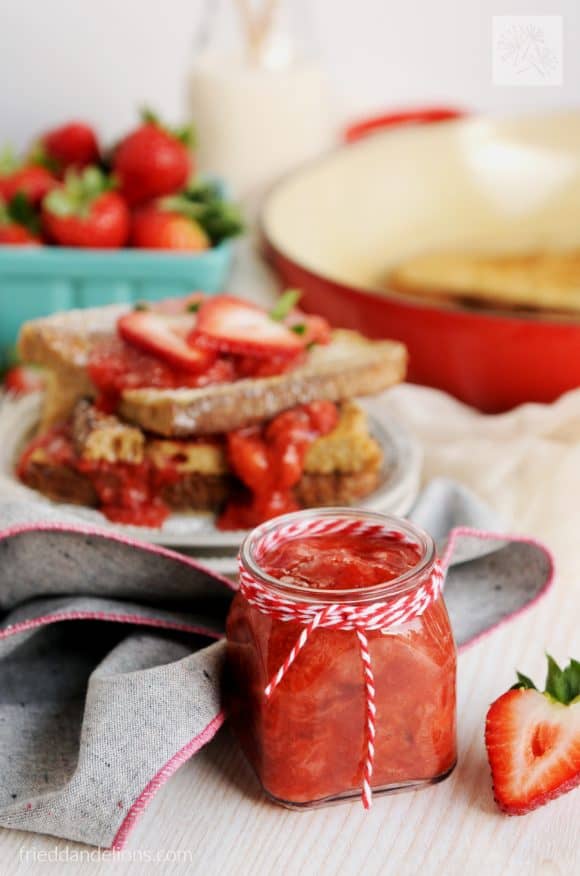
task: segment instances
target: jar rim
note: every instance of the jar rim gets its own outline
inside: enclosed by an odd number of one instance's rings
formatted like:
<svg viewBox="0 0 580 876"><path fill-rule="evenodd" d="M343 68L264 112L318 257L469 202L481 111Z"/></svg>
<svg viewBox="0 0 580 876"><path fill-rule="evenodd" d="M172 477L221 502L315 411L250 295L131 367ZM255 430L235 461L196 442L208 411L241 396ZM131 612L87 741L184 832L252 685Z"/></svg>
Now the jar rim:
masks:
<svg viewBox="0 0 580 876"><path fill-rule="evenodd" d="M301 510L276 517L259 525L245 537L240 549L239 560L242 567L260 582L284 597L307 602L345 603L374 602L395 597L415 589L432 570L436 557L436 545L431 535L406 519L397 516L347 507L326 507ZM256 550L263 538L279 528L307 520L314 520L322 518L346 518L382 524L390 531L398 531L411 538L422 551L420 561L401 575L387 581L361 588L317 589L297 583L287 583L271 575L262 569L256 557Z"/></svg>

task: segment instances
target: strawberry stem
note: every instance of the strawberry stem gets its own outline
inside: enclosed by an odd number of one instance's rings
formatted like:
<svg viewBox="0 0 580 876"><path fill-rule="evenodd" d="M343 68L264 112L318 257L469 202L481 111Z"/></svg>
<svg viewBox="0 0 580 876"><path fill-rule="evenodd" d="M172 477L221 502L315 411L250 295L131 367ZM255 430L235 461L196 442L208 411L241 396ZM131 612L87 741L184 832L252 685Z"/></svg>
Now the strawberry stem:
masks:
<svg viewBox="0 0 580 876"><path fill-rule="evenodd" d="M175 128L171 128L163 123L158 115L148 107L142 107L140 111L140 118L144 124L152 124L162 129L173 136L189 149L193 148L196 144L196 134L194 126L191 124Z"/></svg>
<svg viewBox="0 0 580 876"><path fill-rule="evenodd" d="M106 175L99 167L90 165L79 173L73 169L67 170L64 185L54 189L47 195L44 202L49 211L60 217L81 216L86 217L90 212L92 203L102 194L115 186L115 178Z"/></svg>
<svg viewBox="0 0 580 876"><path fill-rule="evenodd" d="M162 209L172 212L176 212L198 223L210 239L214 246L226 239L238 235L243 231L244 225L238 208L232 203L225 201L218 188L214 184L205 182L191 183L182 193L163 197L160 202Z"/></svg>
<svg viewBox="0 0 580 876"><path fill-rule="evenodd" d="M580 662L572 658L567 668L561 669L555 660L547 653L548 668L544 693L547 697L564 705L568 705L580 698ZM528 677L517 671L518 682L511 689L537 689L533 681Z"/></svg>
<svg viewBox="0 0 580 876"><path fill-rule="evenodd" d="M287 289L280 297L274 306L269 312L270 318L276 321L283 321L296 306L301 297L302 293L300 290L294 289Z"/></svg>

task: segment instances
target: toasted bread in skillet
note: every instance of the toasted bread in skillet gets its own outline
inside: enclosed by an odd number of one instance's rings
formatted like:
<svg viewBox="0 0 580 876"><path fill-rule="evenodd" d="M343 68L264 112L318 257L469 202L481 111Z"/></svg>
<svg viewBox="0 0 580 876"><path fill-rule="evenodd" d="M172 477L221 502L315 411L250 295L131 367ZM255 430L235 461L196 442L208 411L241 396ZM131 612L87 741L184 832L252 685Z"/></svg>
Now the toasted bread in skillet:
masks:
<svg viewBox="0 0 580 876"><path fill-rule="evenodd" d="M580 249L560 252L541 251L517 254L434 253L421 255L403 262L391 272L387 280L388 288L410 295L434 301L500 309L536 311L563 313L580 312Z"/></svg>
<svg viewBox="0 0 580 876"><path fill-rule="evenodd" d="M293 371L273 377L248 379L196 389L127 389L120 398L119 413L124 419L150 432L167 437L182 437L225 432L268 419L290 407L316 400L340 401L359 395L374 394L402 380L405 374L407 357L404 345L390 341L370 341L355 332L336 330L329 345L314 347L305 364ZM47 406L42 420L45 425L67 417L80 397L94 395L86 370L91 347L99 339L114 332L118 317L128 308L116 305L102 308L67 312L27 323L20 332L19 349L22 359L48 368L54 373L53 384L57 389L47 394ZM69 389L59 398L58 386L63 385Z"/></svg>

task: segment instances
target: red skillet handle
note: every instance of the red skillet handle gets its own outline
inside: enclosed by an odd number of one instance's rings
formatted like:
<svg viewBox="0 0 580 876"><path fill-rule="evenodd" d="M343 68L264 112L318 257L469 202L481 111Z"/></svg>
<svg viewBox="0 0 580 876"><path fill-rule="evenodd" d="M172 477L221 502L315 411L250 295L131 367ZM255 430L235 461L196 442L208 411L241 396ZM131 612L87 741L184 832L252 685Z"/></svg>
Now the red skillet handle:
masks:
<svg viewBox="0 0 580 876"><path fill-rule="evenodd" d="M344 133L344 138L347 143L352 143L376 131L405 124L425 124L461 118L467 115L466 111L448 107L427 107L414 109L396 111L357 122L347 127Z"/></svg>

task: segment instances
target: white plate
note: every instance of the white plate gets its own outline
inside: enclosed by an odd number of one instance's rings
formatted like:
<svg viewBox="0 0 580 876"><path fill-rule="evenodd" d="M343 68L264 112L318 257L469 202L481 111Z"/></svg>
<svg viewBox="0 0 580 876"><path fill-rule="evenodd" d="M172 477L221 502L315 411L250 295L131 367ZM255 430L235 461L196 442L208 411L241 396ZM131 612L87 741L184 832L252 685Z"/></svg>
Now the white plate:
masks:
<svg viewBox="0 0 580 876"><path fill-rule="evenodd" d="M410 509L418 493L421 463L421 455L418 445L403 426L380 410L380 400L360 400L367 411L373 435L382 446L385 458L379 488L359 503L362 508L404 516ZM224 550L237 548L244 536L244 531L222 532L216 528L214 514L197 512L172 514L160 529L129 526L111 523L98 511L73 505L57 505L70 519L71 515L81 522L88 523L147 542L182 548ZM0 501L28 501L34 508L57 507L55 503L22 484L14 475L14 462L25 441L32 432L39 418L41 405L41 396L37 394L15 398L7 395L0 399Z"/></svg>

